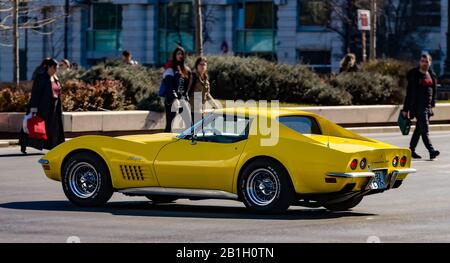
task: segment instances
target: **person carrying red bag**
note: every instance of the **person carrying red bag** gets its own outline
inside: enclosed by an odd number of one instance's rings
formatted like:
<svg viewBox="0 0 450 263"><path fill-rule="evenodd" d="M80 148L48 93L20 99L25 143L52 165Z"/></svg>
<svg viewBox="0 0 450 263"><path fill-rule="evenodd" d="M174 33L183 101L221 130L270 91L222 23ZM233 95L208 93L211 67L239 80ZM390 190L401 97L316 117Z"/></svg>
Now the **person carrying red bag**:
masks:
<svg viewBox="0 0 450 263"><path fill-rule="evenodd" d="M26 155L26 147L32 147L40 150L45 149L49 150L64 142L65 140L63 126L63 121L61 93L61 86L56 74L58 63L55 59L49 58L45 58L33 75L33 83L28 113L34 115L27 121L28 135L22 129L19 142L21 146L21 151Z"/></svg>

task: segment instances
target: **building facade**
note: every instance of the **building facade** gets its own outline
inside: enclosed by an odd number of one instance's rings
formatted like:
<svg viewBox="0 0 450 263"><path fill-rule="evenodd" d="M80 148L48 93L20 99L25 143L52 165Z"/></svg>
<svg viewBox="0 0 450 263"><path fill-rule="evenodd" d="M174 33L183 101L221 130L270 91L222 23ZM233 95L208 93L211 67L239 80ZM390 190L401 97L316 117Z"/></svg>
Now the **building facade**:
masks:
<svg viewBox="0 0 450 263"><path fill-rule="evenodd" d="M110 58L120 58L122 50L130 50L135 60L144 65L157 66L164 64L177 44L181 44L189 53L195 50L195 31L192 1L180 0L71 0L67 42L64 41L64 23L61 19L48 26L47 31L52 34L44 34L35 30L21 30L21 39L20 46L22 79L29 79L33 71L43 58L50 56L60 59L64 57L63 49L67 48L69 60L82 66L86 67ZM344 54L343 38L338 33L327 26L331 23L339 25L338 15L327 9L327 0L203 0L204 46L204 54L220 54L248 56L253 55L287 64L304 63L319 72L335 72L339 70L339 62ZM426 28L427 35L417 32L417 43L422 50L430 52L434 56L436 69L440 72L445 57L447 25L447 0L417 0L422 4L415 15L419 24L417 28ZM12 81L12 51L10 46L0 45L0 81ZM40 6L52 6L54 10L63 10L64 1L46 0L38 1Z"/></svg>

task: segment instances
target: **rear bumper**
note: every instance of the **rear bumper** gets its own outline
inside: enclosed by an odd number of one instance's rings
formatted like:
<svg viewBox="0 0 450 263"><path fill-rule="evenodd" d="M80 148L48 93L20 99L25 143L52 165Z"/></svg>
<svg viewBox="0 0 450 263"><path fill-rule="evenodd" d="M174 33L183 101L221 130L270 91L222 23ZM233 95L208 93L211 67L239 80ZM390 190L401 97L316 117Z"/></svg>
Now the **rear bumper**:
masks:
<svg viewBox="0 0 450 263"><path fill-rule="evenodd" d="M373 172L350 172L348 173L328 173L327 176L341 178L351 178L370 177L375 177L375 173ZM415 173L416 171L416 169L410 168L406 168L404 169L398 169L394 170L391 174L397 174L395 175L406 174Z"/></svg>
<svg viewBox="0 0 450 263"><path fill-rule="evenodd" d="M359 181L364 179L364 182L361 182L361 190L367 190L374 189L369 186L376 180L375 176L375 172L350 172L346 173L328 173L327 176L344 179L354 179ZM416 172L416 169L410 168L406 168L402 169L396 169L389 173L388 174L387 169L384 169L386 172L384 176L384 180L387 187L382 189L386 190L399 187L402 181L406 176L408 174Z"/></svg>

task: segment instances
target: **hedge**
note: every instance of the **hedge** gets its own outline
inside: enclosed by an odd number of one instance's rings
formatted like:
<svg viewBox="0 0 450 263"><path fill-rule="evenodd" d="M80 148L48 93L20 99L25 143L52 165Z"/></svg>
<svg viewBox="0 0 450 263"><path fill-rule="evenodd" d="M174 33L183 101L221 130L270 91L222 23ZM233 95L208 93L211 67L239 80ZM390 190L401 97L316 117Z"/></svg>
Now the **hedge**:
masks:
<svg viewBox="0 0 450 263"><path fill-rule="evenodd" d="M253 57L246 58L226 56L212 56L207 57L209 74L212 85L212 95L220 99L245 100L251 99L258 100L279 100L285 102L293 102L306 104L329 105L346 105L351 103L351 96L346 92L340 89L334 89L317 75L303 65L289 65L272 63L265 60Z"/></svg>
<svg viewBox="0 0 450 263"><path fill-rule="evenodd" d="M341 74L337 76L325 77L318 75L303 65L290 65L273 63L265 60L253 57L246 58L230 56L207 56L212 95L216 98L230 100L277 100L284 102L304 104L327 105L400 104L403 100L406 81L405 78L407 70L413 66L411 64L393 60L380 60L367 63L363 65L362 72ZM134 109L158 111L164 111L163 99L157 96L162 76L163 69L124 65L119 61L109 61L86 70L70 71L63 72L60 77L63 84L64 106L65 110L120 110ZM3 86L0 90L0 111L23 111L29 99L29 90L23 89L16 90L10 87ZM189 57L188 64L192 68L195 58Z"/></svg>

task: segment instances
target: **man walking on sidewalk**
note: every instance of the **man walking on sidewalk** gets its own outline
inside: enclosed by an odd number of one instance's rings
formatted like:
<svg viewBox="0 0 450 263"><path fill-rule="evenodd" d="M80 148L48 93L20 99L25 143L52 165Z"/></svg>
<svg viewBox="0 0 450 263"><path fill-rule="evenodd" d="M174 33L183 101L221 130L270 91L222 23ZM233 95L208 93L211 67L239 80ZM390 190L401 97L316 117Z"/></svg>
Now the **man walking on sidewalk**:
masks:
<svg viewBox="0 0 450 263"><path fill-rule="evenodd" d="M432 57L428 54L422 54L419 67L410 70L407 75L408 84L406 97L403 108L403 114L405 118L416 119L416 127L412 136L410 144L410 148L412 152L412 157L416 159L422 158L415 151L416 147L421 136L424 144L428 150L430 155L430 159L434 159L441 153L434 149L429 138L429 122L430 118L433 114L432 108L435 107L437 80L436 76L431 69Z"/></svg>

